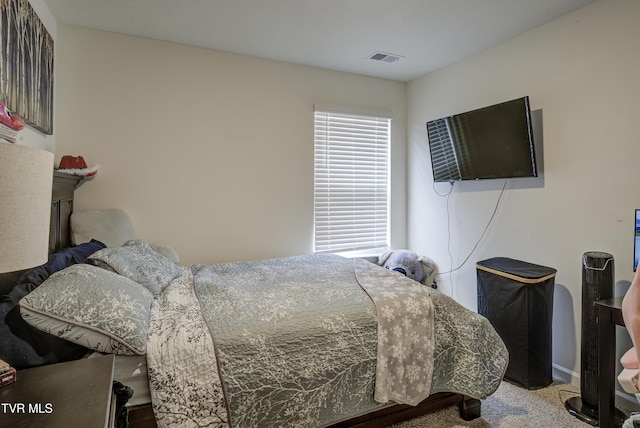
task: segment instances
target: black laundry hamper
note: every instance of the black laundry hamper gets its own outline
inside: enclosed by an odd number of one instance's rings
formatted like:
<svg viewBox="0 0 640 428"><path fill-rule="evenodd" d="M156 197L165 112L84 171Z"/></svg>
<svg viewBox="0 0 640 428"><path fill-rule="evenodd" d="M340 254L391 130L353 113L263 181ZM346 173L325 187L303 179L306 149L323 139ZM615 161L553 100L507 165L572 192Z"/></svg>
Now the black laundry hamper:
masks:
<svg viewBox="0 0 640 428"><path fill-rule="evenodd" d="M505 344L509 353L509 363L505 376L506 380L529 389L542 388L552 383L552 329L553 297L556 269L503 257L497 257L477 262L477 274L478 312L489 320Z"/></svg>

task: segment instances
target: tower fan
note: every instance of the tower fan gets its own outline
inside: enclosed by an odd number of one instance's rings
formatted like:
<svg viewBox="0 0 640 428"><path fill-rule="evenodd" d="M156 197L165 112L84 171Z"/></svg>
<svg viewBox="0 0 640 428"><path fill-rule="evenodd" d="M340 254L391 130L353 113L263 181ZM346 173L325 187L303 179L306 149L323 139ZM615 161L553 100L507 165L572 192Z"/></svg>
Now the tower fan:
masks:
<svg viewBox="0 0 640 428"><path fill-rule="evenodd" d="M570 398L565 401L565 408L573 415L579 419L594 426L598 426L598 374L599 370L597 310L594 305L595 301L613 297L614 277L614 260L612 255L602 252L588 252L583 255L582 264L582 309L581 332L581 351L580 396ZM624 416L620 415L621 423ZM616 418L620 416L616 413Z"/></svg>

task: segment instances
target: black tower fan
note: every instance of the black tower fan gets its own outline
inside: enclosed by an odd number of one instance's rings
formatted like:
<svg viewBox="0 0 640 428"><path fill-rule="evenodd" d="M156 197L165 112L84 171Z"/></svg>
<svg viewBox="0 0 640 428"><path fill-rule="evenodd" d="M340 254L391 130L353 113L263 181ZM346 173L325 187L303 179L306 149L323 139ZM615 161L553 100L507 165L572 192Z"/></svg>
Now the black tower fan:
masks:
<svg viewBox="0 0 640 428"><path fill-rule="evenodd" d="M588 252L583 255L582 278L582 309L581 332L581 348L580 397L573 397L565 401L565 408L574 416L594 426L598 426L598 374L599 370L597 310L594 305L595 301L613 297L614 277L614 260L612 255L602 252Z"/></svg>

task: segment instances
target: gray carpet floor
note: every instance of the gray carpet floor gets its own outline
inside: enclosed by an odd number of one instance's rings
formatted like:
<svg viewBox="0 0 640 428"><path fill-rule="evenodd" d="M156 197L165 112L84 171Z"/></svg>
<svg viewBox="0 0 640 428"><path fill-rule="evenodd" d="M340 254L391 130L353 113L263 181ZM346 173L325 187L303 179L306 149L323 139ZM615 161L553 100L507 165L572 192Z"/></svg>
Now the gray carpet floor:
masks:
<svg viewBox="0 0 640 428"><path fill-rule="evenodd" d="M565 399L579 395L578 388L566 384L553 382L550 386L535 390L528 390L503 381L498 389L493 395L482 401L482 417L472 421L465 421L459 417L457 406L453 406L435 413L396 425L395 428L419 428L464 427L485 428L489 427L506 428L534 427L581 428L592 427L568 413L564 406Z"/></svg>

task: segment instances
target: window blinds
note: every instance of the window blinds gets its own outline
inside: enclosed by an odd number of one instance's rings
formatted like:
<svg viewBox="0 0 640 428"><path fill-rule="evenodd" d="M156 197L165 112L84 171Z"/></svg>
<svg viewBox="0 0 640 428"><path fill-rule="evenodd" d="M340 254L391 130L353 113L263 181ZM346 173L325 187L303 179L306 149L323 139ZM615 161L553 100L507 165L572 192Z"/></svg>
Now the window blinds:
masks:
<svg viewBox="0 0 640 428"><path fill-rule="evenodd" d="M390 118L365 115L358 115L315 110L314 191L314 244L315 252L342 252L384 248L388 247L388 226Z"/></svg>

